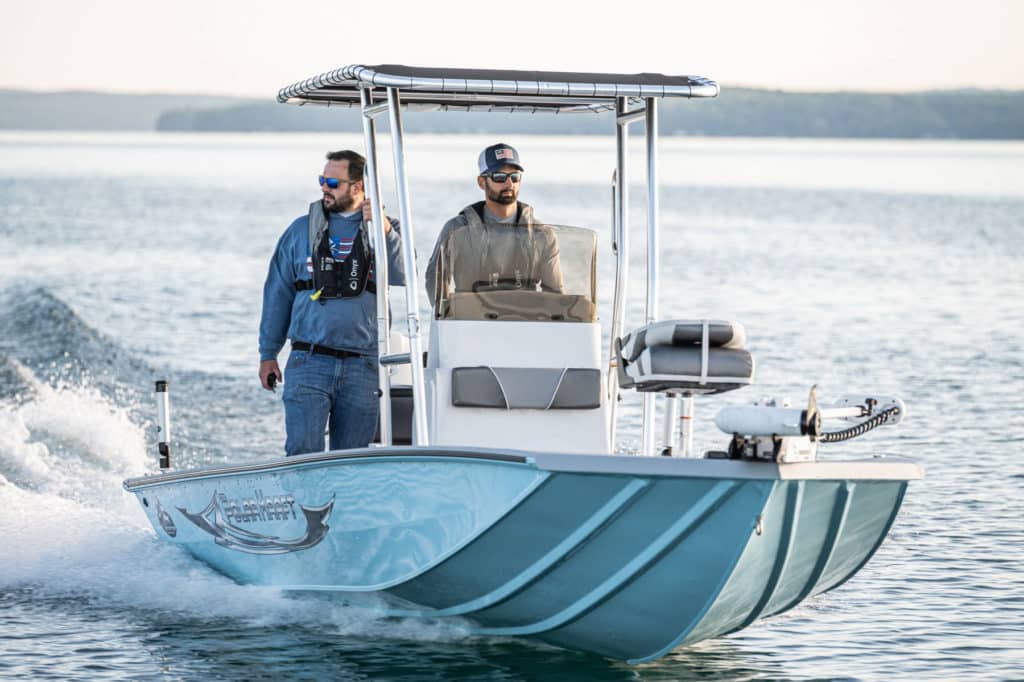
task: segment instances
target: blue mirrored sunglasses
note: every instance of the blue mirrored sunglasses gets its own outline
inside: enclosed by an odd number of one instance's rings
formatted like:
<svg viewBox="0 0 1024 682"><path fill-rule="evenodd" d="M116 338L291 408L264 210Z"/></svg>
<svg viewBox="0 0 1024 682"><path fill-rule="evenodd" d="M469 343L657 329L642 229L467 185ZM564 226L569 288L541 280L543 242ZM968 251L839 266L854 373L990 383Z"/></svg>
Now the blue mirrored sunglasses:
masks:
<svg viewBox="0 0 1024 682"><path fill-rule="evenodd" d="M336 189L343 183L348 184L352 184L353 181L337 179L338 178L330 178L320 175L318 178L318 183L321 187L325 184L331 189Z"/></svg>

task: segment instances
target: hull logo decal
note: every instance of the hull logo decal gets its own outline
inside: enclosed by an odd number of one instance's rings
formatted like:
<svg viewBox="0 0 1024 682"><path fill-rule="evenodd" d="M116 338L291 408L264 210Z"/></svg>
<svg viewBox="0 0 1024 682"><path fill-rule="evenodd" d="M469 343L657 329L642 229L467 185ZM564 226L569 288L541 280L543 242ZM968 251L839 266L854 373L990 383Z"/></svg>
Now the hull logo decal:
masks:
<svg viewBox="0 0 1024 682"><path fill-rule="evenodd" d="M169 537L174 538L177 534L177 529L171 517L157 500L157 516L160 526Z"/></svg>
<svg viewBox="0 0 1024 682"><path fill-rule="evenodd" d="M310 507L298 505L306 525L303 533L297 537L283 540L280 536L255 533L235 525L231 519L243 520L236 512L236 506L223 495L215 492L209 503L202 511L191 513L182 507L176 507L186 518L199 528L213 536L215 543L228 549L253 554L265 555L284 554L309 549L322 541L331 528L327 523L334 504L334 498L322 505ZM286 518L285 513L275 515L278 520ZM262 520L257 517L245 520Z"/></svg>

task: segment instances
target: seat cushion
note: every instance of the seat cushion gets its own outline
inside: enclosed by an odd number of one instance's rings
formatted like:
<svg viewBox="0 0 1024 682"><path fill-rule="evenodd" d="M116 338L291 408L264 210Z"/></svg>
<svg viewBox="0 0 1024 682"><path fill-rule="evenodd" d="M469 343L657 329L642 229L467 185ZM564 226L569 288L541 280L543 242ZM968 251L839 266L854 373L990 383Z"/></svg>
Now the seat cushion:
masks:
<svg viewBox="0 0 1024 682"><path fill-rule="evenodd" d="M641 392L719 393L739 388L752 382L754 367L752 355L744 349L710 348L705 361L701 348L685 348L669 346L654 346L644 350L635 361L624 366L623 370L628 378L627 383L619 382L623 387L632 387ZM706 372L702 372L703 361L707 363Z"/></svg>
<svg viewBox="0 0 1024 682"><path fill-rule="evenodd" d="M745 346L746 337L744 328L740 323L720 320L670 320L652 323L627 334L621 341L622 354L629 362L633 362L646 348L656 346L672 346L681 347L702 345L706 326L707 339L709 348L741 349Z"/></svg>
<svg viewBox="0 0 1024 682"><path fill-rule="evenodd" d="M620 386L644 392L664 392L709 394L725 392L752 383L754 372L754 358L742 347L745 343L745 331L739 323L715 320L673 320L650 324L626 335L617 342Z"/></svg>

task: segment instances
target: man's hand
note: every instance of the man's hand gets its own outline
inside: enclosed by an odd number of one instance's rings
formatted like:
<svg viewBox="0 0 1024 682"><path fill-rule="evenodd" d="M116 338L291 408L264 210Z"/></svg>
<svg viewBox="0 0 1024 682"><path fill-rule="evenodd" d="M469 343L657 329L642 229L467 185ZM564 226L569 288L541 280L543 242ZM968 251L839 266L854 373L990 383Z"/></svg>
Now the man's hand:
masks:
<svg viewBox="0 0 1024 682"><path fill-rule="evenodd" d="M282 373L276 360L266 360L260 362L259 369L259 377L262 385L266 390L275 391L275 383L283 380ZM273 376L273 382L271 379Z"/></svg>
<svg viewBox="0 0 1024 682"><path fill-rule="evenodd" d="M370 201L367 197L362 203L363 221L369 222L373 220L372 211L372 206ZM391 226L390 222L386 216L382 216L384 225L384 231L387 235L391 230Z"/></svg>

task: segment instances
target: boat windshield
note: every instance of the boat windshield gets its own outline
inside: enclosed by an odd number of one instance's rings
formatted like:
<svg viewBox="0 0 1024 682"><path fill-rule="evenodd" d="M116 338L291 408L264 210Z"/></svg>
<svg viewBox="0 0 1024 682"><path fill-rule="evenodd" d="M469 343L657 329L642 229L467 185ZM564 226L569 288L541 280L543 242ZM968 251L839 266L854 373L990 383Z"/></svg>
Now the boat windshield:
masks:
<svg viewBox="0 0 1024 682"><path fill-rule="evenodd" d="M438 252L434 307L436 319L592 322L596 316L596 235L591 229L547 224L515 225L500 223L479 223L458 227L448 233Z"/></svg>

